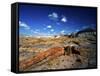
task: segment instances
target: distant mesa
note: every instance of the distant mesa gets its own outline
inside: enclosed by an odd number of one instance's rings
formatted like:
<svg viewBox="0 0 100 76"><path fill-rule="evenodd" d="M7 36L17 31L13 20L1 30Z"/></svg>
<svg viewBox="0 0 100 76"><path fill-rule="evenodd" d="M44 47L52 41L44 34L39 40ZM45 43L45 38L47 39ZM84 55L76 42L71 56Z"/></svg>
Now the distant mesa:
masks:
<svg viewBox="0 0 100 76"><path fill-rule="evenodd" d="M68 34L62 35L60 36L66 36L71 38L76 37L85 37L96 36L96 29L89 27L88 28L82 29L77 32L72 32L69 36Z"/></svg>
<svg viewBox="0 0 100 76"><path fill-rule="evenodd" d="M78 33L77 31L77 34L87 32L95 32L96 30L92 28L87 28L82 30L81 29Z"/></svg>
<svg viewBox="0 0 100 76"><path fill-rule="evenodd" d="M77 32L76 35L78 37L87 37L91 35L96 35L96 29L88 27L88 28L83 29Z"/></svg>

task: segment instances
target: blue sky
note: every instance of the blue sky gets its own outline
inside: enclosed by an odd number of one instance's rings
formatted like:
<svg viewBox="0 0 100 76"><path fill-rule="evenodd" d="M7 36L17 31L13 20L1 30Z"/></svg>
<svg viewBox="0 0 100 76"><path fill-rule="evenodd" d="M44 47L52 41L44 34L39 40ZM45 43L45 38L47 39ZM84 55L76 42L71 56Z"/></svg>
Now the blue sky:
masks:
<svg viewBox="0 0 100 76"><path fill-rule="evenodd" d="M65 34L69 34L73 32L76 32L84 28L89 27L96 27L96 18L97 20L96 13L96 8L92 8L78 7L62 7L58 6L60 7L48 6L41 6L37 5L39 6L34 5L36 6L30 5L20 5L19 8L19 27L20 25L19 29L20 35L36 36L49 35L54 35Z"/></svg>

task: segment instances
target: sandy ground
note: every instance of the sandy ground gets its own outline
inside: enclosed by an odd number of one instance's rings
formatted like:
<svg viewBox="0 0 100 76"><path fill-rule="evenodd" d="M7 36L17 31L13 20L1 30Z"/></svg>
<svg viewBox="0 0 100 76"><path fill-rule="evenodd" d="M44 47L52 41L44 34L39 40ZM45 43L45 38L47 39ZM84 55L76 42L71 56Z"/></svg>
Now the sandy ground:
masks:
<svg viewBox="0 0 100 76"><path fill-rule="evenodd" d="M19 64L22 61L30 59L32 57L34 57L39 53L46 51L46 50L54 47L59 47L70 46L74 45L72 46L78 46L77 49L79 50L80 54L81 55L73 54L68 54L70 55L64 54L58 57L54 57L54 58L49 60L48 58L44 59L36 64L33 65L27 68L28 69L20 70L21 71L29 71L44 70L60 69L64 69L79 68L83 68L96 67L96 40L94 36L91 40L88 38L70 38L66 37L54 38L34 38L30 37L26 38L25 37L21 37L20 40L19 56Z"/></svg>

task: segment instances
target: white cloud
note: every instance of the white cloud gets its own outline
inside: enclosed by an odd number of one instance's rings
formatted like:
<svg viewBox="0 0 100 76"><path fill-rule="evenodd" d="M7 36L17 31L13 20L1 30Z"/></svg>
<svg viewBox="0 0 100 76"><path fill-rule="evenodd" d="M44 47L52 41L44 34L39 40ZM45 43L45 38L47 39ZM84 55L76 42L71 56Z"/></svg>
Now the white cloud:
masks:
<svg viewBox="0 0 100 76"><path fill-rule="evenodd" d="M34 33L39 33L36 31L34 31Z"/></svg>
<svg viewBox="0 0 100 76"><path fill-rule="evenodd" d="M64 15L61 20L63 22L67 22L67 19Z"/></svg>
<svg viewBox="0 0 100 76"><path fill-rule="evenodd" d="M52 28L52 26L50 25L48 25L47 28Z"/></svg>
<svg viewBox="0 0 100 76"><path fill-rule="evenodd" d="M30 31L33 33L38 34L40 30L39 29L33 30L31 29Z"/></svg>
<svg viewBox="0 0 100 76"><path fill-rule="evenodd" d="M65 30L63 30L62 29L61 34L65 34Z"/></svg>
<svg viewBox="0 0 100 76"><path fill-rule="evenodd" d="M48 15L50 17L58 18L58 14L54 12L53 13Z"/></svg>
<svg viewBox="0 0 100 76"><path fill-rule="evenodd" d="M19 26L22 27L26 29L30 29L30 28L26 23L19 21Z"/></svg>
<svg viewBox="0 0 100 76"><path fill-rule="evenodd" d="M50 19L54 21L58 21L58 14L54 12L48 15L48 16Z"/></svg>
<svg viewBox="0 0 100 76"><path fill-rule="evenodd" d="M51 29L51 32L55 31L53 30L55 29Z"/></svg>
<svg viewBox="0 0 100 76"><path fill-rule="evenodd" d="M67 22L67 20L66 16L62 15L58 16L59 15L55 12L52 13L47 16L52 20L55 21ZM60 24L58 23L57 23L58 25ZM60 18L60 19L59 20L59 18Z"/></svg>

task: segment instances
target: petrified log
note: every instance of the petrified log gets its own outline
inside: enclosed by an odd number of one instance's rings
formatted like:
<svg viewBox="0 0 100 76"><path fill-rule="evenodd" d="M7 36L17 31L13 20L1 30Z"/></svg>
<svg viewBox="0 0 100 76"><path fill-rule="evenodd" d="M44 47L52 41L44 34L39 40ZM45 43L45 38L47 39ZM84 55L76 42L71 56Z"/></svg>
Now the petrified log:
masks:
<svg viewBox="0 0 100 76"><path fill-rule="evenodd" d="M48 60L52 59L64 54L64 48L60 47L55 47L51 48L47 50L36 55L36 56L26 60L20 62L19 65L20 70L24 70L33 65L39 62L40 62L45 59L48 58Z"/></svg>

